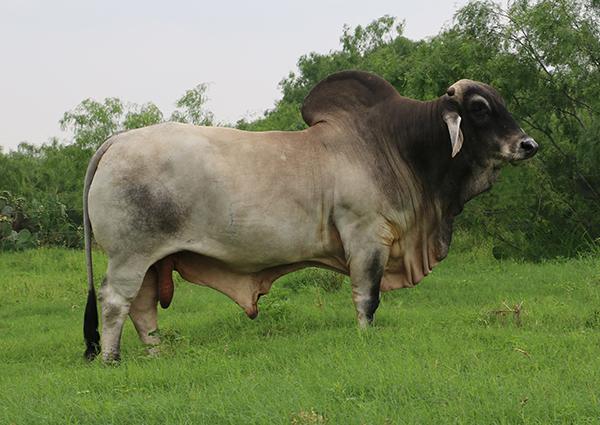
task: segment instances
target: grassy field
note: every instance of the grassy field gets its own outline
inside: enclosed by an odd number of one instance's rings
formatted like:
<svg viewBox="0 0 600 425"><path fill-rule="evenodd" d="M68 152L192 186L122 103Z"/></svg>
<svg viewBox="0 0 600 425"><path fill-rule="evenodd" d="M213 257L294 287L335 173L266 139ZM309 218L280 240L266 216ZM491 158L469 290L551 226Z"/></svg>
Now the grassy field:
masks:
<svg viewBox="0 0 600 425"><path fill-rule="evenodd" d="M312 424L499 424L600 423L600 258L589 258L533 264L494 260L485 247L476 252L457 249L417 288L384 294L374 328L361 333L356 327L348 282L336 291L311 283L320 276L309 270L279 280L270 294L261 300L259 318L250 322L233 302L215 291L178 281L172 307L160 312L160 326L164 341L160 358L147 357L129 320L125 328L120 366L84 363L81 325L85 296L84 253L52 248L0 255L0 423L63 424L67 423ZM100 253L95 253L96 274L101 277L106 260ZM499 312L522 302L520 314Z"/></svg>

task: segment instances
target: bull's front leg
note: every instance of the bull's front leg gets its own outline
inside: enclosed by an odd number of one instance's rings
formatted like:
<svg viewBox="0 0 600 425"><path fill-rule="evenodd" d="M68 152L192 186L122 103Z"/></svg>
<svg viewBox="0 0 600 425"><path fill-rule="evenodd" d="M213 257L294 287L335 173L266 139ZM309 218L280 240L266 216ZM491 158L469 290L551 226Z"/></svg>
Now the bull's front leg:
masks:
<svg viewBox="0 0 600 425"><path fill-rule="evenodd" d="M377 214L370 214L366 212L357 213L350 210L339 210L336 219L336 226L339 232L346 258L346 264L350 275L352 287L352 295L356 310L359 327L364 328L372 323L375 312L379 305L380 287L390 253L390 247L393 240L393 233L388 221L383 217Z"/></svg>
<svg viewBox="0 0 600 425"><path fill-rule="evenodd" d="M354 252L350 259L350 275L352 286L352 295L356 310L359 327L364 328L371 324L373 320L374 314L379 305L380 293L380 286L389 254L389 250L386 246L379 245L363 246L358 252Z"/></svg>

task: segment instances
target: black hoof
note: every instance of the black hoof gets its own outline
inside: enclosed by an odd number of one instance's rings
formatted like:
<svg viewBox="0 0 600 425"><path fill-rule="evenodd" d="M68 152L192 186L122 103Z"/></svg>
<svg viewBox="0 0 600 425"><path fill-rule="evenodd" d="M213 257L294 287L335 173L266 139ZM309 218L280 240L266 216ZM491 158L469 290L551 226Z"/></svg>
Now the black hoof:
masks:
<svg viewBox="0 0 600 425"><path fill-rule="evenodd" d="M94 343L90 343L92 344L88 344L84 353L84 358L88 361L93 361L100 352L101 349L99 345Z"/></svg>

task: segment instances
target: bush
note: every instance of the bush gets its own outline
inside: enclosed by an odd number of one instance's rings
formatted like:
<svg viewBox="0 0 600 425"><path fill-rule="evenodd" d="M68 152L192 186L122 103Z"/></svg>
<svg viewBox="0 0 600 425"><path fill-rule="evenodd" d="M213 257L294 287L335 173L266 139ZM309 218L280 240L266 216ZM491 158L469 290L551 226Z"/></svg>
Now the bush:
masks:
<svg viewBox="0 0 600 425"><path fill-rule="evenodd" d="M41 245L51 245L69 247L81 247L82 233L81 228L72 223L68 215L66 206L57 199L50 196L43 200L33 200L29 202L22 197L16 196L8 191L1 191L0 196L0 250L19 250L31 248Z"/></svg>

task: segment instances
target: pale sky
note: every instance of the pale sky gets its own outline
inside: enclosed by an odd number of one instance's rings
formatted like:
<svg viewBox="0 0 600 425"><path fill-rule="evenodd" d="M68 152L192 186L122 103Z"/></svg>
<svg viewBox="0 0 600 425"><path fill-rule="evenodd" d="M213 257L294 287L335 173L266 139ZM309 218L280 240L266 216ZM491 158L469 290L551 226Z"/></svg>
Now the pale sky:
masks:
<svg viewBox="0 0 600 425"><path fill-rule="evenodd" d="M217 121L234 123L241 118L255 118L281 97L277 84L291 71L295 71L298 58L310 52L327 53L338 48L343 25L365 25L386 14L406 21L405 35L413 40L436 35L442 26L450 24L455 11L468 0L422 0L418 1L384 0L308 0L291 2L272 0L237 1L225 0L200 1L54 0L0 0L0 145L7 151L23 141L40 145L54 135L66 141L69 136L62 132L58 123L64 112L73 108L86 97L101 100L107 97L117 97L126 102L144 103L152 100L168 117L174 107L174 103L185 91L199 83L209 83L207 108L213 112Z"/></svg>

